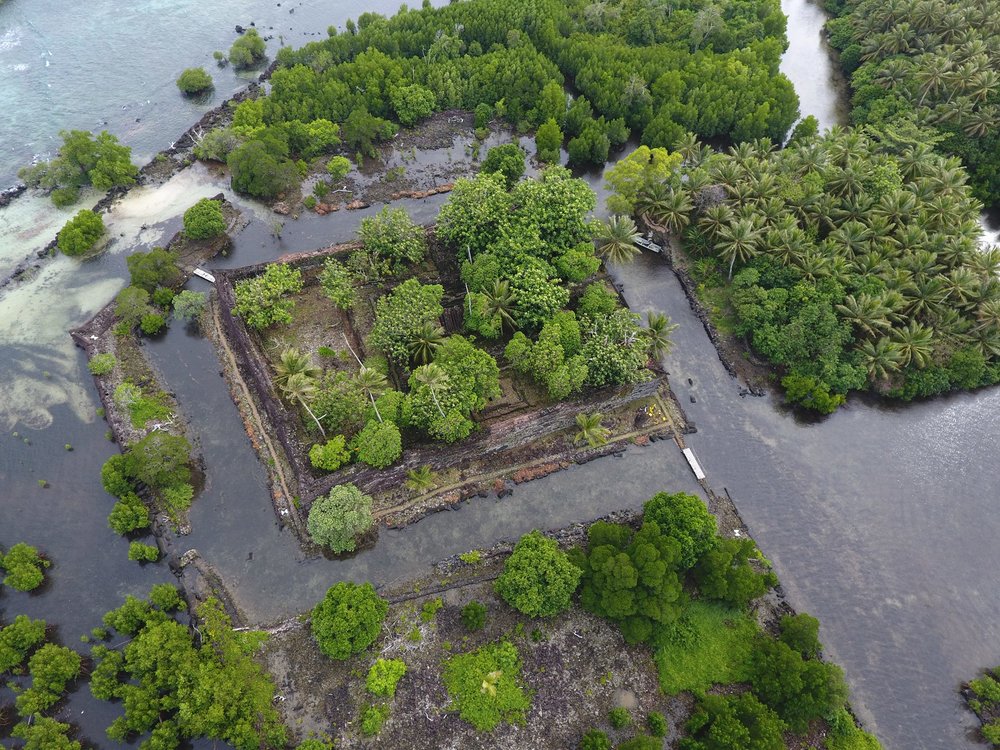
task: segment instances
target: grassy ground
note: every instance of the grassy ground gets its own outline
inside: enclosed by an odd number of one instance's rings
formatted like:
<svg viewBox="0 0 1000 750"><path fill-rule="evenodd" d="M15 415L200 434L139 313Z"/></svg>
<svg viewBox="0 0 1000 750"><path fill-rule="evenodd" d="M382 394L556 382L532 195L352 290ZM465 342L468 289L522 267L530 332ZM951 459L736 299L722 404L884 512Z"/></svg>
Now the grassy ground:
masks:
<svg viewBox="0 0 1000 750"><path fill-rule="evenodd" d="M713 602L693 601L685 609L678 622L655 653L661 688L670 695L682 692L703 693L711 689L713 685L747 681L749 676L748 663L754 637L760 631L757 623L747 614Z"/></svg>

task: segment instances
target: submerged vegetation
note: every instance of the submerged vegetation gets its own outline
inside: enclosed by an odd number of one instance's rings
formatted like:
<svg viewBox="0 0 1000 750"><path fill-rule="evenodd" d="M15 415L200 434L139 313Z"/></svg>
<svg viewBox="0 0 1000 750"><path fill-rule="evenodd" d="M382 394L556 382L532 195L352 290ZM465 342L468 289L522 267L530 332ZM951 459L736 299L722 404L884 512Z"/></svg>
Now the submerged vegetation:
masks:
<svg viewBox="0 0 1000 750"><path fill-rule="evenodd" d="M688 137L678 144L685 179L651 180L638 190L633 209L649 223L682 233L702 292L722 291L730 317L724 324L779 368L788 400L825 414L837 409L851 390L868 390L904 399L928 396L954 388L965 389L1000 382L1000 250L980 250L979 202L972 196L959 161L916 147L888 132L833 129L823 136L806 136L777 151L766 141L742 144L720 154Z"/></svg>

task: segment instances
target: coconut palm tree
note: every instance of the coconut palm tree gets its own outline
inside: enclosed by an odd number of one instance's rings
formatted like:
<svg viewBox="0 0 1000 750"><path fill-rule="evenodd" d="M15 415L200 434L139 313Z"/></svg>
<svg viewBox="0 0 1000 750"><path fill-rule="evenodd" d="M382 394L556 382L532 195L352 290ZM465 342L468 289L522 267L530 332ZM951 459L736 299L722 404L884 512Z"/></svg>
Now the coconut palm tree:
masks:
<svg viewBox="0 0 1000 750"><path fill-rule="evenodd" d="M415 362L426 365L432 360L435 352L440 346L445 336L445 331L440 325L432 321L425 321L414 331L413 336L408 346L411 356Z"/></svg>
<svg viewBox="0 0 1000 750"><path fill-rule="evenodd" d="M424 466L408 470L405 483L408 488L416 492L421 492L429 489L434 486L435 482L434 474L430 465L422 465Z"/></svg>
<svg viewBox="0 0 1000 750"><path fill-rule="evenodd" d="M301 373L309 379L318 378L321 373L321 369L313 365L310 356L293 347L287 347L280 353L278 362L274 365L275 373L274 382L278 387L283 389L290 376Z"/></svg>
<svg viewBox="0 0 1000 750"><path fill-rule="evenodd" d="M317 417L310 407L309 402L315 397L318 387L315 379L304 372L294 372L283 383L282 390L287 398L300 404L315 422L321 434L325 439L325 430Z"/></svg>
<svg viewBox="0 0 1000 750"><path fill-rule="evenodd" d="M650 354L653 358L659 361L669 353L672 345L670 334L677 328L677 324L672 324L668 316L659 312L647 311L647 326L648 343Z"/></svg>
<svg viewBox="0 0 1000 750"><path fill-rule="evenodd" d="M900 362L903 367L913 363L917 368L921 369L931 362L933 351L933 331L912 319L905 328L895 329L892 333L892 340L897 346L901 357Z"/></svg>
<svg viewBox="0 0 1000 750"><path fill-rule="evenodd" d="M440 404L437 393L448 385L450 379L446 371L439 365L433 362L417 368L413 373L412 378L417 382L427 387L438 410L442 418L446 416Z"/></svg>
<svg viewBox="0 0 1000 750"><path fill-rule="evenodd" d="M686 192L663 183L658 183L648 191L640 195L636 202L636 206L639 213L652 223L661 226L678 235L688 224L693 206Z"/></svg>
<svg viewBox="0 0 1000 750"><path fill-rule="evenodd" d="M362 365L354 379L357 384L366 394L370 399L378 419L381 423L383 420L376 404L376 397L384 393L388 388L388 382L386 376L377 370Z"/></svg>
<svg viewBox="0 0 1000 750"><path fill-rule="evenodd" d="M732 280L733 267L738 259L743 264L758 253L759 230L755 228L750 220L744 219L738 219L734 224L725 226L720 229L715 243L715 247L722 259L729 261L729 279Z"/></svg>
<svg viewBox="0 0 1000 750"><path fill-rule="evenodd" d="M607 442L609 430L601 425L603 415L599 413L587 414L582 412L576 415L576 422L578 430L573 441L577 444L585 442L592 448L599 447Z"/></svg>
<svg viewBox="0 0 1000 750"><path fill-rule="evenodd" d="M865 367L871 382L877 384L882 384L889 380L892 374L898 371L902 364L902 355L898 346L887 337L883 336L874 341L868 340L863 341L857 348L861 358L861 364Z"/></svg>
<svg viewBox="0 0 1000 750"><path fill-rule="evenodd" d="M862 293L856 297L851 294L846 295L843 303L835 306L837 312L866 338L874 338L888 331L892 327L889 318L890 309L881 298Z"/></svg>
<svg viewBox="0 0 1000 750"><path fill-rule="evenodd" d="M507 280L495 279L492 284L481 292L481 297L484 301L487 317L491 319L496 315L500 315L502 327L506 327L510 330L515 330L518 326L512 314L514 307L514 299Z"/></svg>
<svg viewBox="0 0 1000 750"><path fill-rule="evenodd" d="M596 232L597 251L607 262L620 263L631 261L640 252L634 243L640 236L633 218L626 216L616 215L611 217L606 223L599 223Z"/></svg>

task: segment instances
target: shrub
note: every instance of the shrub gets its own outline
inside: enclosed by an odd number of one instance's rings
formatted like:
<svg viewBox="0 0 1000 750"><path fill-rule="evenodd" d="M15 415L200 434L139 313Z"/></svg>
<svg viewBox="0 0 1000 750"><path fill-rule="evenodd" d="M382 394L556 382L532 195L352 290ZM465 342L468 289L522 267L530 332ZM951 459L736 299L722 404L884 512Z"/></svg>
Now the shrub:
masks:
<svg viewBox="0 0 1000 750"><path fill-rule="evenodd" d="M176 253L155 246L150 252L135 252L128 256L126 261L130 276L131 286L143 289L150 294L154 293L157 287L165 286L170 287L178 285L182 281L182 276L178 267Z"/></svg>
<svg viewBox="0 0 1000 750"><path fill-rule="evenodd" d="M174 518L188 509L194 496L194 487L189 483L181 483L163 488L160 493L163 508Z"/></svg>
<svg viewBox="0 0 1000 750"><path fill-rule="evenodd" d="M191 239L198 240L216 237L226 232L226 222L222 210L221 201L203 198L186 210L183 216L184 234Z"/></svg>
<svg viewBox="0 0 1000 750"><path fill-rule="evenodd" d="M459 712L460 717L481 731L491 731L502 722L523 724L525 712L530 707L530 700L520 684L521 663L516 647L508 641L490 644L470 653L456 655L446 661L443 675L443 679L452 702L451 707Z"/></svg>
<svg viewBox="0 0 1000 750"><path fill-rule="evenodd" d="M680 564L683 569L689 569L714 545L717 531L716 519L708 510L704 502L697 496L681 492L672 494L660 492L653 496L644 504L644 519L656 522L663 533L677 541L681 549L681 557Z"/></svg>
<svg viewBox="0 0 1000 750"><path fill-rule="evenodd" d="M140 323L140 328L143 333L151 336L160 332L166 324L164 316L159 313L151 312L142 316Z"/></svg>
<svg viewBox="0 0 1000 750"><path fill-rule="evenodd" d="M155 289L152 295L152 300L153 304L165 310L169 308L171 305L175 296L174 291L168 287L158 286Z"/></svg>
<svg viewBox="0 0 1000 750"><path fill-rule="evenodd" d="M149 601L156 607L164 612L168 612L186 608L186 604L182 598L177 587L168 583L153 585L150 590Z"/></svg>
<svg viewBox="0 0 1000 750"><path fill-rule="evenodd" d="M375 696L394 697L398 681L406 674L406 665L402 660L378 658L371 668L366 679L366 689Z"/></svg>
<svg viewBox="0 0 1000 750"><path fill-rule="evenodd" d="M341 156L333 156L327 164L327 173L336 181L342 180L350 172L352 165L348 158Z"/></svg>
<svg viewBox="0 0 1000 750"><path fill-rule="evenodd" d="M508 189L512 188L525 173L525 153L517 143L509 143L491 148L481 166L480 171L486 173L495 173L502 176Z"/></svg>
<svg viewBox="0 0 1000 750"><path fill-rule="evenodd" d="M51 197L56 206L66 206L75 202L79 194L79 189L89 183L99 190L104 191L114 186L134 185L139 169L131 163L131 149L120 144L116 137L105 131L96 136L86 131L64 131L59 132L63 142L57 157L48 162L24 168L17 174L31 187L39 187L52 190Z"/></svg>
<svg viewBox="0 0 1000 750"><path fill-rule="evenodd" d="M662 738L666 736L669 728L666 718L662 713L656 712L650 712L647 716L646 724L649 732L653 737Z"/></svg>
<svg viewBox="0 0 1000 750"><path fill-rule="evenodd" d="M829 730L824 746L828 750L882 750L882 746L874 736L864 731L857 726L854 719L848 711L842 708L835 712L832 716L828 718Z"/></svg>
<svg viewBox="0 0 1000 750"><path fill-rule="evenodd" d="M121 454L114 454L103 465L101 471L102 486L108 494L120 498L132 492L133 488L127 476L127 458Z"/></svg>
<svg viewBox="0 0 1000 750"><path fill-rule="evenodd" d="M623 742L617 746L617 750L662 750L662 740L644 735L640 735Z"/></svg>
<svg viewBox="0 0 1000 750"><path fill-rule="evenodd" d="M423 228L413 222L404 208L391 208L386 206L377 215L363 219L358 233L366 252L379 260L387 261L396 273L406 264L418 263L422 260L426 247L426 237Z"/></svg>
<svg viewBox="0 0 1000 750"><path fill-rule="evenodd" d="M804 658L813 658L818 656L821 649L821 645L818 638L819 622L816 618L804 613L793 615L786 615L781 618L780 625L780 640L800 654Z"/></svg>
<svg viewBox="0 0 1000 750"><path fill-rule="evenodd" d="M373 643L377 637L388 609L388 603L377 594L370 583L359 585L348 582L339 582L330 588L324 597L312 611L311 629L321 651L331 659L343 660L361 652Z"/></svg>
<svg viewBox="0 0 1000 750"><path fill-rule="evenodd" d="M368 737L376 736L380 732L383 725L389 716L390 710L388 706L374 706L370 705L363 708L361 718L361 731L363 736Z"/></svg>
<svg viewBox="0 0 1000 750"><path fill-rule="evenodd" d="M295 750L334 750L335 746L333 741L316 738L311 738L304 740L296 746Z"/></svg>
<svg viewBox="0 0 1000 750"><path fill-rule="evenodd" d="M753 541L747 538L733 539L720 539L714 547L704 554L694 569L694 577L703 596L725 602L735 607L744 607L752 600L760 596L777 583L776 575L769 571L762 573L756 571L749 563L749 558L756 553L756 547Z"/></svg>
<svg viewBox="0 0 1000 750"><path fill-rule="evenodd" d="M83 209L67 222L57 235L57 245L61 252L68 256L80 256L92 249L104 233L105 229L103 219L100 215L89 209Z"/></svg>
<svg viewBox="0 0 1000 750"><path fill-rule="evenodd" d="M346 484L333 487L328 495L315 500L310 510L307 522L307 530L316 543L327 547L336 554L355 550L355 537L371 528L374 523L372 513L372 497L361 492L354 484Z"/></svg>
<svg viewBox="0 0 1000 750"><path fill-rule="evenodd" d="M0 565L7 573L2 583L20 591L30 591L40 586L44 578L44 569L50 567L51 562L41 557L36 548L21 542L13 545L6 554L0 555Z"/></svg>
<svg viewBox="0 0 1000 750"><path fill-rule="evenodd" d="M229 51L228 58L236 69L243 69L252 67L264 59L266 47L264 41L255 29L250 28L242 36L235 40Z"/></svg>
<svg viewBox="0 0 1000 750"><path fill-rule="evenodd" d="M465 628L472 632L481 630L485 625L487 613L487 607L478 601L474 600L466 604L461 611L461 620Z"/></svg>
<svg viewBox="0 0 1000 750"><path fill-rule="evenodd" d="M631 724L632 720L631 714L627 708L619 706L612 709L609 713L609 721L612 727L616 729L621 729Z"/></svg>
<svg viewBox="0 0 1000 750"><path fill-rule="evenodd" d="M607 734L601 730L595 729L591 729L584 734L579 744L579 750L612 750L612 744Z"/></svg>
<svg viewBox="0 0 1000 750"><path fill-rule="evenodd" d="M286 296L301 292L303 284L300 271L286 264L275 263L268 266L264 273L258 276L236 282L234 289L236 302L234 312L246 320L247 325L261 330L276 323L290 323L295 302Z"/></svg>
<svg viewBox="0 0 1000 750"><path fill-rule="evenodd" d="M124 474L131 479L136 479L154 490L190 483L191 473L189 465L191 446L185 438L158 430L151 433L130 448L125 455Z"/></svg>
<svg viewBox="0 0 1000 750"><path fill-rule="evenodd" d="M402 453L402 444L399 428L391 421L380 422L373 420L368 422L355 439L358 460L370 466L377 468L385 468L399 459Z"/></svg>
<svg viewBox="0 0 1000 750"><path fill-rule="evenodd" d="M0 674L11 671L21 664L33 648L44 642L45 636L46 624L44 620L32 620L24 615L17 615L10 624L0 629Z"/></svg>
<svg viewBox="0 0 1000 750"><path fill-rule="evenodd" d="M185 69L180 75L176 82L179 89L186 94L198 94L212 89L214 85L212 77L201 67Z"/></svg>
<svg viewBox="0 0 1000 750"><path fill-rule="evenodd" d="M128 557L129 560L141 562L156 562L159 558L159 549L153 545L148 545L138 541L132 541L129 546Z"/></svg>
<svg viewBox="0 0 1000 750"><path fill-rule="evenodd" d="M88 365L89 372L94 375L101 376L108 374L114 369L116 362L114 355L106 353L96 355L89 360Z"/></svg>
<svg viewBox="0 0 1000 750"><path fill-rule="evenodd" d="M206 294L189 290L183 290L175 296L172 302L173 308L173 315L177 318L184 321L188 321L197 319L205 308L206 304Z"/></svg>
<svg viewBox="0 0 1000 750"><path fill-rule="evenodd" d="M297 166L288 157L288 146L272 138L266 140L254 139L235 145L224 158L231 172L231 184L234 190L242 194L265 200L272 199L296 186L301 179Z"/></svg>
<svg viewBox="0 0 1000 750"><path fill-rule="evenodd" d="M604 282L595 282L587 286L580 298L577 307L577 312L580 317L593 317L610 314L618 308L619 300L616 294L610 290Z"/></svg>
<svg viewBox="0 0 1000 750"><path fill-rule="evenodd" d="M543 536L539 531L535 530L521 538L505 562L504 569L495 584L495 591L515 609L530 616L552 616L568 608L573 594L579 584L582 571L570 562L566 554L560 550L556 542Z"/></svg>
<svg viewBox="0 0 1000 750"><path fill-rule="evenodd" d="M355 299L354 275L345 264L333 258L327 258L324 262L324 266L319 278L321 287L325 295L341 310L349 310Z"/></svg>
<svg viewBox="0 0 1000 750"><path fill-rule="evenodd" d="M474 129L482 129L487 127L493 116L493 109L489 104L481 103L475 107L474 114Z"/></svg>
<svg viewBox="0 0 1000 750"><path fill-rule="evenodd" d="M346 441L344 435L338 435L322 444L315 444L309 451L310 464L315 468L327 471L335 471L350 461L350 453L346 446Z"/></svg>
<svg viewBox="0 0 1000 750"><path fill-rule="evenodd" d="M121 536L140 529L148 528L151 522L148 509L137 495L131 492L126 492L114 506L108 518L109 527Z"/></svg>

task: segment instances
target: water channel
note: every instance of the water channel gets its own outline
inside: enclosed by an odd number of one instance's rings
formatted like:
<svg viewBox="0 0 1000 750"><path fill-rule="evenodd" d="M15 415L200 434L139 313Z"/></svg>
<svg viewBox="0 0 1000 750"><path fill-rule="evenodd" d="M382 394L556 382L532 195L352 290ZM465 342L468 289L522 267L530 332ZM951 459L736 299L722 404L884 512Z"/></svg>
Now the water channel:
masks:
<svg viewBox="0 0 1000 750"><path fill-rule="evenodd" d="M738 384L727 375L670 270L659 259L648 257L616 271L635 309L661 308L679 324L668 366L676 392L700 431L689 438L716 489L728 488L764 552L773 560L793 605L819 616L829 655L844 666L859 715L891 749L973 747L966 735L973 719L961 708L956 687L980 667L1000 661L1000 587L993 573L1000 566L999 523L991 506L1000 486L991 448L1000 426L998 389L905 406L879 405L855 398L837 415L817 423L801 423L772 397L741 397ZM0 614L5 620L21 612L57 623L62 642L72 644L127 593L139 595L170 575L164 565L141 567L126 560L126 544L104 525L111 501L101 490L97 468L115 447L106 441L91 380L64 332L97 311L123 285L125 252L160 242L176 228L176 215L195 199L226 187L200 166L156 190L136 190L111 217L117 237L106 255L84 264L60 257L29 282L0 296L0 457L0 546L24 539L45 549L55 561L46 590L33 596L2 590ZM376 548L341 562L304 558L288 532L279 532L263 477L223 382L211 346L197 334L178 326L147 347L188 416L211 414L211 419L195 419L193 431L208 468L206 488L192 510L193 533L186 540L231 583L239 605L256 621L272 620L308 607L335 579L384 580L414 573L442 557L538 527L556 527L639 503L656 489L697 489L673 446L661 443L538 480L502 500L478 499L451 513L438 513L403 531L384 531ZM824 127L844 119L841 86L819 34L824 14L807 0L784 0L791 44L782 65L800 93L802 114L815 114ZM350 237L361 215L343 213L288 222L276 239L266 212L244 202L256 219L217 266L237 266ZM23 200L0 215L0 232L17 240L0 251L0 257L21 258L51 237L52 211ZM59 717L79 724L98 747L116 747L101 735L117 708L95 702L84 687L73 696ZM197 117L197 109L168 115L172 67L149 72L163 94L146 149L160 148ZM294 16L299 35L319 29L348 12L305 2ZM171 38L172 15L156 17L160 3L142 3L146 33ZM432 219L441 198L406 204L416 220ZM198 54L229 42L200 40ZM94 126L67 116L58 126ZM13 46L0 39L0 66ZM127 68L121 55L109 69Z"/></svg>

